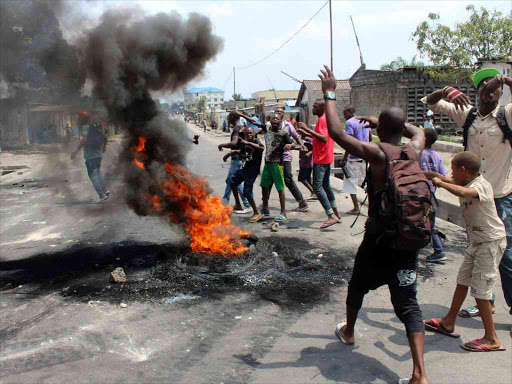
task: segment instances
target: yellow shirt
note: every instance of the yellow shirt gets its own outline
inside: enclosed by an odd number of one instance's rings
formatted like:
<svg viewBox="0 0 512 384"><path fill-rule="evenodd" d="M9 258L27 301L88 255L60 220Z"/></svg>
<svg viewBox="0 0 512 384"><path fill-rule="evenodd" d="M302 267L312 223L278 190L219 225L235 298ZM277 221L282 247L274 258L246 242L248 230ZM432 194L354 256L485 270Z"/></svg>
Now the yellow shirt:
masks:
<svg viewBox="0 0 512 384"><path fill-rule="evenodd" d="M477 111L477 116L468 132L468 146L467 150L479 156L481 163L481 167L480 171L483 177L492 185L494 192L494 197L498 198L506 196L512 193L512 148L508 140L503 143L503 134L497 122L496 117L499 108L498 106L495 110L486 116L482 116ZM454 104L443 100L433 105L427 104L426 97L421 100L433 111L448 116L454 121L459 128L463 126L471 108L457 109ZM512 129L512 104L505 105L505 114L508 124Z"/></svg>

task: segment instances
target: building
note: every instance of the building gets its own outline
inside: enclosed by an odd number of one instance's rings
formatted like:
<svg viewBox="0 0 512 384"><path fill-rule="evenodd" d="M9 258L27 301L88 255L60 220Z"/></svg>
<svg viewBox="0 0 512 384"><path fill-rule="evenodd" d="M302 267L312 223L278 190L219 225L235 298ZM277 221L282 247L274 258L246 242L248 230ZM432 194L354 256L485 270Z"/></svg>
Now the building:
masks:
<svg viewBox="0 0 512 384"><path fill-rule="evenodd" d="M258 91L251 94L251 98L257 100L263 99L266 101L281 101L296 100L298 96L299 92L298 90L268 90L264 91Z"/></svg>
<svg viewBox="0 0 512 384"><path fill-rule="evenodd" d="M312 107L315 101L320 98L323 99L323 93L320 80L303 80L295 105L301 107L301 121L303 121L310 125L316 125L317 117L312 114ZM350 105L351 100L350 98L351 88L349 80L337 80L336 95L337 112L341 117L345 107Z"/></svg>
<svg viewBox="0 0 512 384"><path fill-rule="evenodd" d="M499 70L503 75L508 77L512 76L512 61L508 60L488 60L480 59L478 63L482 69L487 68L495 68ZM503 89L503 94L500 100L500 104L504 105L512 103L512 96L510 87L505 86Z"/></svg>
<svg viewBox="0 0 512 384"><path fill-rule="evenodd" d="M416 67L404 67L397 71L368 70L364 64L350 77L350 102L356 109L358 115L371 115L378 116L382 109L389 106L398 107L406 111L408 122L417 125L423 125L427 110L426 106L420 101L423 97L428 95L437 89L441 89L446 85L430 77ZM468 82L452 84L469 97L474 105L476 101L476 92L472 84ZM445 115L435 114L434 119L436 124L446 129L456 130L455 123Z"/></svg>
<svg viewBox="0 0 512 384"><path fill-rule="evenodd" d="M202 96L206 98L207 111L215 108L221 108L224 102L224 91L217 88L211 87L206 88L190 88L184 92L184 100L187 110L192 110Z"/></svg>

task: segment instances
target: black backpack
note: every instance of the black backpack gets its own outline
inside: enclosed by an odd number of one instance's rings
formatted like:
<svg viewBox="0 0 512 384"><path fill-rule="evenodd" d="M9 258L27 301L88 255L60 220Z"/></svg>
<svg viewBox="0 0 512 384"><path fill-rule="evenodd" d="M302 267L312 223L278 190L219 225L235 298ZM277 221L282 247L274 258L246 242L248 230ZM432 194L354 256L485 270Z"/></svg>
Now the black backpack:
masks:
<svg viewBox="0 0 512 384"><path fill-rule="evenodd" d="M101 126L98 124L92 124L89 128L86 138L85 145L87 147L90 149L98 149L103 148L104 144L105 146L106 139L105 135L101 132Z"/></svg>
<svg viewBox="0 0 512 384"><path fill-rule="evenodd" d="M496 118L497 122L504 136L502 141L504 144L507 139L512 147L512 129L508 125L505 114L505 107L500 105ZM468 141L468 133L469 129L472 125L476 118L477 114L477 107L471 108L464 124L462 128L463 130L463 141L464 151L468 150L467 149Z"/></svg>

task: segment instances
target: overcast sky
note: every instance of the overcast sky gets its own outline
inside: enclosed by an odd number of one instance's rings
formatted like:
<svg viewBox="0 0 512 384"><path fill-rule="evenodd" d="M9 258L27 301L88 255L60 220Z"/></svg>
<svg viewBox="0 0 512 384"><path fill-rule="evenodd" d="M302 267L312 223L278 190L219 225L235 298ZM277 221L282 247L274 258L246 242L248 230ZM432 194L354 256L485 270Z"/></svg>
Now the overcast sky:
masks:
<svg viewBox="0 0 512 384"><path fill-rule="evenodd" d="M225 97L230 99L233 92L233 67L242 68L257 62L277 48L296 32L318 11L325 1L176 1L131 0L149 13L177 11L184 15L195 12L210 16L214 27L214 32L225 39L224 49L214 62L208 64L205 76L191 83L190 87L216 87L226 91ZM376 69L400 55L410 61L417 54L415 42L410 39L418 24L425 20L430 12L440 13L442 23L450 25L467 20L469 14L465 9L468 4L509 13L512 9L512 0L458 1L403 1L333 1L334 67L335 76L340 79L349 78L360 65L359 55L349 16L353 17L361 46L364 61L369 69ZM329 9L326 5L315 18L300 33L278 52L263 62L250 68L236 70L236 92L248 98L252 92L271 88L270 82L275 89L299 89L300 85L279 72L283 71L300 80L316 79L320 66L329 63ZM121 2L113 1L96 4L96 12L100 12L103 7L119 7ZM418 55L417 60L429 61Z"/></svg>

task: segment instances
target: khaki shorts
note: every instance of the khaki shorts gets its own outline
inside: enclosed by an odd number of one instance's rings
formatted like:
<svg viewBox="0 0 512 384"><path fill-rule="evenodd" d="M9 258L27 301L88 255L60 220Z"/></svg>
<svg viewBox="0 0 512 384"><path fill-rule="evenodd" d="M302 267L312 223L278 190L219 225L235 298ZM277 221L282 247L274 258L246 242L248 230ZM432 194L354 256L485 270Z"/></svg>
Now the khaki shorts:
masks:
<svg viewBox="0 0 512 384"><path fill-rule="evenodd" d="M498 268L504 251L506 246L506 238L496 240L487 242L470 244L463 262L459 270L457 278L457 284L463 285L471 288L470 295L475 298L485 300L491 300L493 288L498 277Z"/></svg>

